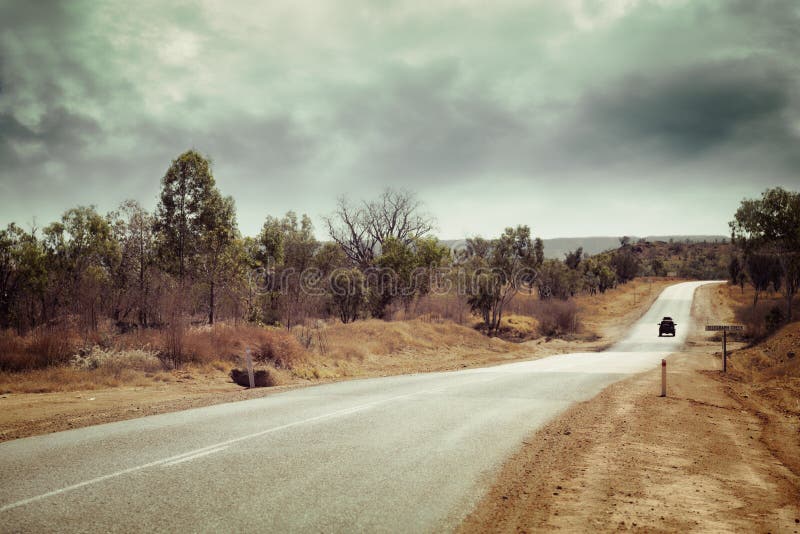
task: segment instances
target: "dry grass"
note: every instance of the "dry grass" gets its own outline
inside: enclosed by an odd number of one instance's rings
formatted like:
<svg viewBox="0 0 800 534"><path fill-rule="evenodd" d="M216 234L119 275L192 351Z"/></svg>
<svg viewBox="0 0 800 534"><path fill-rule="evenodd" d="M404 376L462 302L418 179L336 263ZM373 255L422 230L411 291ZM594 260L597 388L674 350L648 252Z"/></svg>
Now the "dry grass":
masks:
<svg viewBox="0 0 800 534"><path fill-rule="evenodd" d="M509 314L502 317L500 322L498 335L504 340L515 341L525 341L535 339L539 336L539 331L540 323L536 318L523 315Z"/></svg>
<svg viewBox="0 0 800 534"><path fill-rule="evenodd" d="M144 386L152 384L154 380L172 381L168 374L162 372L152 373L146 373L132 369L103 367L98 369L81 369L68 366L58 366L42 369L37 369L22 373L16 372L0 372L0 393L44 393L60 391L70 391L104 389L126 386Z"/></svg>
<svg viewBox="0 0 800 534"><path fill-rule="evenodd" d="M731 359L730 367L733 373L752 383L786 378L795 379L800 379L800 322L793 322L778 329L773 335L756 345L735 352ZM799 397L796 402L800 402Z"/></svg>
<svg viewBox="0 0 800 534"><path fill-rule="evenodd" d="M539 323L539 333L544 336L551 337L564 337L570 335L577 334L581 327L579 316L579 309L577 303L572 300L565 301L557 300L549 300L541 303L536 313Z"/></svg>
<svg viewBox="0 0 800 534"><path fill-rule="evenodd" d="M146 330L119 335L106 339L103 345L91 345L87 348L79 348L87 339L68 329L56 330L50 329L35 332L27 336L19 336L10 331L0 332L0 391L22 393L65 391L147 385L172 380L171 375L165 372L172 362L163 356L174 341L174 332L163 330ZM180 341L182 360L192 368L207 374L228 373L233 364L240 363L246 348L250 348L255 362L267 372L271 367L274 381L279 381L282 369L284 374L306 364L308 354L293 335L285 330L252 326L219 325L185 330Z"/></svg>
<svg viewBox="0 0 800 534"><path fill-rule="evenodd" d="M362 360L371 356L385 356L403 352L440 349L444 350L454 347L483 347L491 344L487 338L472 328L459 325L449 321L434 323L421 320L397 321L389 322L373 319L346 324L337 323L324 325L329 345L328 358L335 360Z"/></svg>
<svg viewBox="0 0 800 534"><path fill-rule="evenodd" d="M0 331L0 371L24 371L43 368L67 363L74 354L80 344L80 337L71 330L64 328L54 328L42 327L30 333L26 336L20 336L10 330Z"/></svg>

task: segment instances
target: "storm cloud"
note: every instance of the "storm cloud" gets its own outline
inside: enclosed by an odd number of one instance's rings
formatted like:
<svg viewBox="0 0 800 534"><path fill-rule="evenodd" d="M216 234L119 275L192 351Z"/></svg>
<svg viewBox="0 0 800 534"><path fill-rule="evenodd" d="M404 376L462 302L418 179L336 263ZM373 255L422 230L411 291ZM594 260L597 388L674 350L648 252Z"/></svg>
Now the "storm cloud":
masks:
<svg viewBox="0 0 800 534"><path fill-rule="evenodd" d="M800 180L800 73L798 69L800 8L792 1L637 0L540 2L500 1L377 2L354 0L334 4L206 0L168 5L158 2L5 2L0 8L0 222L45 223L75 204L94 204L107 211L128 197L154 206L161 177L172 159L192 146L211 157L219 187L236 199L242 231L252 234L267 215L293 209L318 218L332 210L337 196L365 197L387 186L414 189L438 218L440 236L493 235L506 225L525 223L545 237L594 234L724 233L739 200L776 184L796 188ZM670 184L670 195L654 194L654 184Z"/></svg>

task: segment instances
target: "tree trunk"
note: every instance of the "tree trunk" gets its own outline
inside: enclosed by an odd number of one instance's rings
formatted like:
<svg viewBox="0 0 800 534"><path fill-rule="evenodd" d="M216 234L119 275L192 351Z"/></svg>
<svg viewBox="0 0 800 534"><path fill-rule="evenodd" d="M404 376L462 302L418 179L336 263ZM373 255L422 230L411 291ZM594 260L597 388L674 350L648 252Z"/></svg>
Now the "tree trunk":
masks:
<svg viewBox="0 0 800 534"><path fill-rule="evenodd" d="M214 324L215 300L215 284L213 279L210 284L209 315L209 324L212 325Z"/></svg>

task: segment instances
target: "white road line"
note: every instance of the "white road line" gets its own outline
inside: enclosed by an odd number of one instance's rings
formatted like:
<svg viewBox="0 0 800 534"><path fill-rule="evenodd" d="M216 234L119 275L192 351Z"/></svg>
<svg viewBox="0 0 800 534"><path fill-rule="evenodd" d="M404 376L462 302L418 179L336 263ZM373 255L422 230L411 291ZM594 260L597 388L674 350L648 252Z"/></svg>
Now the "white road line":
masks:
<svg viewBox="0 0 800 534"><path fill-rule="evenodd" d="M226 449L229 447L225 446L224 447L220 447L184 457L179 459L168 462L163 465L167 466L172 466L184 462L189 461L209 455Z"/></svg>
<svg viewBox="0 0 800 534"><path fill-rule="evenodd" d="M15 502L0 507L1 513L38 501L121 476L153 467L163 465L173 465L183 461L220 451L233 444L283 430L331 418L353 414L381 404L428 393L437 393L450 387L461 386L493 381L496 377L488 380L478 380L463 384L463 383L404 394L348 408L274 427L250 434L242 436L166 458L118 471Z"/></svg>

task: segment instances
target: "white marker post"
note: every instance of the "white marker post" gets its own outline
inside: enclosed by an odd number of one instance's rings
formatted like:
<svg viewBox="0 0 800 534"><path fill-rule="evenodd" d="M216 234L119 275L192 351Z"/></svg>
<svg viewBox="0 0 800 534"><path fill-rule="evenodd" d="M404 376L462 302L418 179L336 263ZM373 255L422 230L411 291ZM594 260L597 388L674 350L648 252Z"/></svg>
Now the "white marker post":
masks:
<svg viewBox="0 0 800 534"><path fill-rule="evenodd" d="M661 397L666 397L666 381L667 377L666 368L666 359L662 359L661 367L662 371L661 376Z"/></svg>
<svg viewBox="0 0 800 534"><path fill-rule="evenodd" d="M246 348L245 361L248 374L249 384L250 389L255 387L253 365L250 348Z"/></svg>

